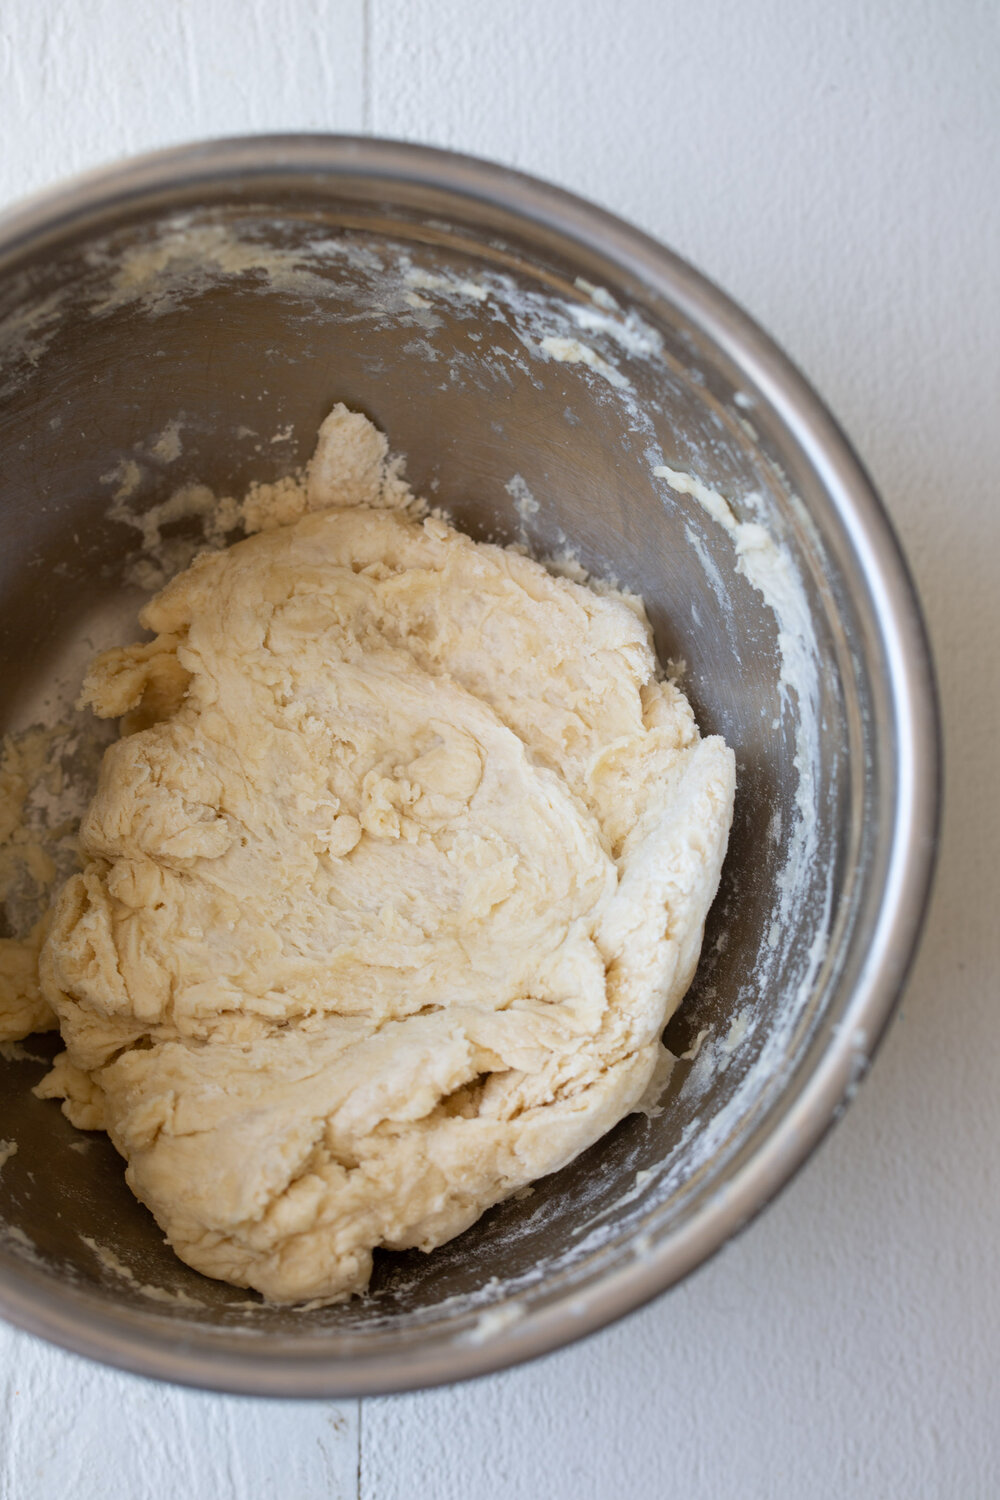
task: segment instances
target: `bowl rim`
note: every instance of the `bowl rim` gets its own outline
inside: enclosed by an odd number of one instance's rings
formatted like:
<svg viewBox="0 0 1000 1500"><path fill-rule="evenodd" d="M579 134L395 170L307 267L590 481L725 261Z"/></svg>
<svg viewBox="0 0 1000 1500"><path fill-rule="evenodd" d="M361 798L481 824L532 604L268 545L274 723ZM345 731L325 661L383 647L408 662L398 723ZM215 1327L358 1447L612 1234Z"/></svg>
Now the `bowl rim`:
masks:
<svg viewBox="0 0 1000 1500"><path fill-rule="evenodd" d="M847 1106L882 1039L914 957L930 893L939 831L941 795L941 727L932 654L913 579L884 507L845 435L803 375L777 345L727 294L674 252L619 217L559 187L494 162L444 149L377 137L305 133L246 135L193 142L137 156L77 176L0 211L0 266L32 242L64 232L78 220L136 203L165 190L287 173L290 180L339 176L435 190L500 210L614 263L621 272L672 304L721 350L764 397L811 464L863 567L887 667L897 772L885 878L871 937L843 1019L830 1029L815 1067L767 1113L767 1132L716 1193L646 1253L612 1269L593 1286L537 1310L481 1342L453 1340L445 1347L345 1359L327 1354L247 1354L196 1344L181 1326L152 1346L147 1322L95 1325L96 1298L66 1284L54 1295L51 1276L27 1264L6 1269L0 1283L0 1313L8 1322L71 1351L140 1375L205 1389L259 1396L346 1398L423 1388L491 1373L562 1348L648 1303L713 1256L759 1213L794 1176Z"/></svg>

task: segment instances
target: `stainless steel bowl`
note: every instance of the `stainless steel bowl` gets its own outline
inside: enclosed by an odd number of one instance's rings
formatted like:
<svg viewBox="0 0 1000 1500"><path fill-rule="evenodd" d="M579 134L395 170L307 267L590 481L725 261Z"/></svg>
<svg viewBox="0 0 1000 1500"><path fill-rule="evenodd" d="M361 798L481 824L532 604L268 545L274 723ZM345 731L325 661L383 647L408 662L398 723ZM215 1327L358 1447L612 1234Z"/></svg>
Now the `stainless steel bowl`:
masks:
<svg viewBox="0 0 1000 1500"><path fill-rule="evenodd" d="M880 503L835 423L783 355L724 295L667 250L597 208L532 179L457 155L365 138L293 137L227 141L169 151L91 176L7 213L0 222L0 637L3 728L16 731L52 713L93 647L129 636L137 606L135 517L191 481L236 494L253 478L277 478L308 456L319 421L335 399L365 410L388 432L414 483L476 535L524 540L542 555L573 548L582 566L642 591L664 656L681 662L703 731L722 731L737 753L739 790L731 848L695 985L666 1037L681 1059L651 1113L632 1115L587 1155L434 1253L379 1256L370 1296L315 1312L273 1309L181 1266L123 1183L121 1163L103 1136L84 1149L55 1106L29 1093L45 1064L12 1055L0 1063L0 1137L19 1144L0 1174L0 1310L14 1323L83 1354L152 1376L231 1391L307 1396L364 1394L455 1380L537 1355L599 1327L665 1289L712 1254L772 1197L814 1147L855 1089L894 1006L920 926L932 865L938 801L938 731L929 652L912 586ZM778 548L777 599L760 589L761 543ZM196 540L197 517L163 525L167 552ZM40 1059L53 1046L33 1038L26 1051ZM727 509L679 473L726 497Z"/></svg>

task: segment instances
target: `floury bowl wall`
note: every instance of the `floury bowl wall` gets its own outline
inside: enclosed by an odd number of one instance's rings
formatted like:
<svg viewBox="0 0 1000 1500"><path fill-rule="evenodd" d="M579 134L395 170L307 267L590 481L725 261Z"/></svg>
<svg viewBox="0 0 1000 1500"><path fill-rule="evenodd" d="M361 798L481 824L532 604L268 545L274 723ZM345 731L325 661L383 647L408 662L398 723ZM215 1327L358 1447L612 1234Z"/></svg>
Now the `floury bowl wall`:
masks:
<svg viewBox="0 0 1000 1500"><path fill-rule="evenodd" d="M140 516L189 483L233 496L302 464L333 401L362 410L387 432L413 486L476 537L519 543L643 594L662 659L679 667L703 732L721 732L736 751L739 789L730 850L695 984L666 1036L679 1060L658 1098L573 1164L432 1254L379 1255L370 1296L311 1313L268 1308L184 1268L122 1181L122 1163L103 1136L85 1151L55 1105L30 1096L44 1063L12 1056L0 1063L0 1137L19 1143L0 1175L0 1307L11 1319L84 1353L164 1377L256 1393L347 1394L458 1378L541 1352L603 1323L683 1276L767 1201L812 1147L864 1070L905 973L926 892L934 830L936 721L922 626L895 543L865 479L823 408L764 336L689 267L600 211L528 179L455 156L381 142L305 138L216 144L148 158L26 206L0 223L0 646L5 731L66 714L90 649L129 639L144 595L133 581L187 557L202 537L198 515L166 521L143 557Z"/></svg>

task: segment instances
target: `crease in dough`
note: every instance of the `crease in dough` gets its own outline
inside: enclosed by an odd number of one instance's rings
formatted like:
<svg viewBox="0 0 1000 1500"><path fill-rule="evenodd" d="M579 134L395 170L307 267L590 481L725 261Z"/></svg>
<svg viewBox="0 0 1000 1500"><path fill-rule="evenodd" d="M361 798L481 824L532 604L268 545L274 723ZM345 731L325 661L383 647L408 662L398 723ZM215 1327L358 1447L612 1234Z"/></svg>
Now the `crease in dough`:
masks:
<svg viewBox="0 0 1000 1500"><path fill-rule="evenodd" d="M122 718L123 736L105 753L96 794L80 828L81 868L55 900L39 959L37 1002L56 1014L66 1048L41 1086L80 1127L105 1129L127 1162L126 1178L188 1265L281 1302L332 1301L366 1287L374 1247L431 1249L471 1225L486 1208L569 1162L640 1103L660 1054L660 1033L692 978L727 842L734 790L733 756L719 737L701 738L681 689L662 678L639 601L558 577L520 553L471 541L414 500L382 435L363 417L338 406L326 420L304 482L249 495L242 517L255 536L198 558L145 605L139 619L154 639L97 658L81 695L98 715Z"/></svg>

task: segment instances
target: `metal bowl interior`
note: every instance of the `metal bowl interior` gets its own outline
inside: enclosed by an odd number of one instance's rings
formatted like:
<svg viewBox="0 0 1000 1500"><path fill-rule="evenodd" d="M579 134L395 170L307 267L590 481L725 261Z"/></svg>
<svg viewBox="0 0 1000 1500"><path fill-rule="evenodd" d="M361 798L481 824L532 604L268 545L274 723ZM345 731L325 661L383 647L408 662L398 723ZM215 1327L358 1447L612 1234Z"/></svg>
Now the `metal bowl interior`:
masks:
<svg viewBox="0 0 1000 1500"><path fill-rule="evenodd" d="M378 1254L371 1295L325 1310L279 1310L183 1267L123 1182L121 1161L104 1137L82 1142L54 1105L30 1094L54 1043L38 1037L0 1059L0 1137L19 1146L0 1171L0 1311L65 1346L149 1375L255 1394L351 1395L454 1380L551 1349L641 1303L711 1254L787 1180L854 1089L893 1006L916 937L929 878L936 812L936 721L929 658L913 593L878 501L830 418L769 340L689 266L598 210L528 179L452 155L376 141L288 138L221 143L152 156L25 206L0 224L0 596L1 726L12 733L62 714L92 747L67 705L91 650L135 637L138 518L188 483L228 495L287 473L309 456L319 422L335 400L367 412L388 434L413 484L475 536L520 542L642 593L663 659L679 662L703 732L722 732L738 754L738 800L730 851L694 986L666 1035L679 1060L654 1111L630 1116L586 1155L432 1254ZM190 553L200 534L192 515L161 524L159 567Z"/></svg>

